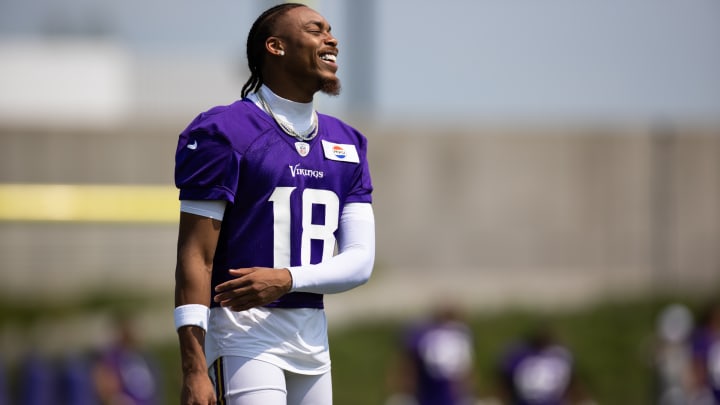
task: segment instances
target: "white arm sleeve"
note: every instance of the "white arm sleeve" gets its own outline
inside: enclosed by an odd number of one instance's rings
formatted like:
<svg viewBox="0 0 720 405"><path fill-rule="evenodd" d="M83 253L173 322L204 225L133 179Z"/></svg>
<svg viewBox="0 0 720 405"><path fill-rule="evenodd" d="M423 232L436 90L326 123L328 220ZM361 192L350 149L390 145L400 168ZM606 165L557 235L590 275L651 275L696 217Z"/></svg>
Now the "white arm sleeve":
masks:
<svg viewBox="0 0 720 405"><path fill-rule="evenodd" d="M344 206L340 221L338 233L338 254L331 258L318 264L293 267L289 268L293 281L292 291L307 292L326 294L338 293L352 289L367 282L372 272L375 254L375 226L372 205L368 203L350 203Z"/></svg>
<svg viewBox="0 0 720 405"><path fill-rule="evenodd" d="M181 200L180 211L214 219L222 221L227 202L223 200Z"/></svg>

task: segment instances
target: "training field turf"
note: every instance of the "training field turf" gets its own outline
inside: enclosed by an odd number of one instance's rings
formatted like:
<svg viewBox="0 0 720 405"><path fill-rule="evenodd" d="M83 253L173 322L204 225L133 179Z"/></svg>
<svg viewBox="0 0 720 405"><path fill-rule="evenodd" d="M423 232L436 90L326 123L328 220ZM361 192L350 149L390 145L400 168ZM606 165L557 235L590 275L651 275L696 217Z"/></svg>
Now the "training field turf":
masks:
<svg viewBox="0 0 720 405"><path fill-rule="evenodd" d="M489 314L479 313L469 315L468 319L475 336L475 363L477 370L477 385L480 397L492 396L495 385L493 368L503 347L526 332L540 320L550 322L561 340L574 352L582 384L600 404L653 404L653 383L651 362L655 315L669 302L685 302L692 310L698 310L706 303L702 297L687 298L648 298L602 303L588 308L541 314L528 311L508 311ZM331 328L330 337L333 365L333 380L335 403L345 405L382 405L387 396L386 379L388 368L398 348L397 339L407 323L401 320L378 319L374 321L348 325L341 328ZM119 294L113 297L89 298L72 304L49 306L18 305L0 301L0 331L30 329L33 322L44 317L61 318L70 314L94 313L98 311L115 311L119 307L126 311L145 311L150 306L165 306L171 304L150 299L135 298L129 306L127 296ZM147 347L159 362L166 404L178 403L180 374L177 344L173 338ZM10 377L12 382L13 372L10 363Z"/></svg>

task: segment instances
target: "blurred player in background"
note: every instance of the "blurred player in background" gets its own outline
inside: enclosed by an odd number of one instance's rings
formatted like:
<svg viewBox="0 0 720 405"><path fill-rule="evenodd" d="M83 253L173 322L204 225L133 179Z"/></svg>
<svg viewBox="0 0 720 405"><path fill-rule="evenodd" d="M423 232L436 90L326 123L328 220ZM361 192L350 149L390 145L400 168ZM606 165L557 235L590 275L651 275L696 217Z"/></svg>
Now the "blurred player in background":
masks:
<svg viewBox="0 0 720 405"><path fill-rule="evenodd" d="M471 331L454 306L444 305L438 307L429 321L421 323L409 329L401 344L401 352L397 362L390 371L389 382L392 393L386 405L469 405L475 403L474 394L474 343Z"/></svg>
<svg viewBox="0 0 720 405"><path fill-rule="evenodd" d="M4 359L2 355L0 355L0 405L10 405L10 396L9 385L7 379L8 377L6 367L7 367Z"/></svg>
<svg viewBox="0 0 720 405"><path fill-rule="evenodd" d="M690 339L690 347L692 359L691 372L692 370L690 394L688 404L693 405L713 405L720 404L720 303L715 302L709 305L700 316L697 328L692 333Z"/></svg>
<svg viewBox="0 0 720 405"><path fill-rule="evenodd" d="M133 320L124 315L120 315L114 320L115 334L114 339L108 347L101 351L93 371L93 377L98 396L102 404L135 405L157 405L162 403L161 390L161 383L154 358L140 348Z"/></svg>
<svg viewBox="0 0 720 405"><path fill-rule="evenodd" d="M18 373L18 403L25 405L54 405L58 402L59 394L57 383L57 373L51 360L50 360L33 348L22 359Z"/></svg>
<svg viewBox="0 0 720 405"><path fill-rule="evenodd" d="M179 335L183 376L182 404L331 405L332 401L330 362L322 294L343 292L367 282L372 271L375 250L374 216L371 204L372 187L366 156L366 137L339 120L316 112L312 102L317 91L338 95L341 86L336 75L338 43L324 17L303 4L285 3L266 10L254 23L247 38L247 56L251 77L242 89L242 100L201 113L180 136L176 153L175 181L180 191L181 209L177 252L175 324Z"/></svg>
<svg viewBox="0 0 720 405"><path fill-rule="evenodd" d="M692 312L685 304L673 303L663 308L658 314L656 322L655 338L653 342L653 368L655 388L655 402L659 405L687 405L689 401L689 386L691 374L691 351L688 343L688 339L693 329L694 319Z"/></svg>
<svg viewBox="0 0 720 405"><path fill-rule="evenodd" d="M548 325L538 325L522 340L512 343L503 354L499 368L499 375L501 383L500 392L503 403L514 405L542 405L595 404L580 388L577 380L573 355L569 349L558 342Z"/></svg>

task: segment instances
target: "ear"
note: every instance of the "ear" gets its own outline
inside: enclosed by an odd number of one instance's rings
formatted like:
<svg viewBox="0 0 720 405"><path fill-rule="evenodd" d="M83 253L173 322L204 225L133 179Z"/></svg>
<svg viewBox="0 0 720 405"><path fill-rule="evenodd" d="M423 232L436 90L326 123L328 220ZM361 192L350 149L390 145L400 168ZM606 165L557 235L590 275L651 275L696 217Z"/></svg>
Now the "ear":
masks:
<svg viewBox="0 0 720 405"><path fill-rule="evenodd" d="M275 37L269 37L265 43L266 50L272 55L279 56L284 56L284 51L282 42L279 38Z"/></svg>

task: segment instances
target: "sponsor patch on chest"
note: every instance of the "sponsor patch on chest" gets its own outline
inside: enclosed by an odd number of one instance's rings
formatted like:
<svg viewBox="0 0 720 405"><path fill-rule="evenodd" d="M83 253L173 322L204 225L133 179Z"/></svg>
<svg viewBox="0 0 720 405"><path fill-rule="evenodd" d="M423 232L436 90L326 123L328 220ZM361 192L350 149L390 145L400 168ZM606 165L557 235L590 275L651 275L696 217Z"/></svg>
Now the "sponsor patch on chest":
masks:
<svg viewBox="0 0 720 405"><path fill-rule="evenodd" d="M359 156L355 145L349 144L343 144L335 143L324 140L322 140L322 145L325 157L330 160L353 163L359 163Z"/></svg>

